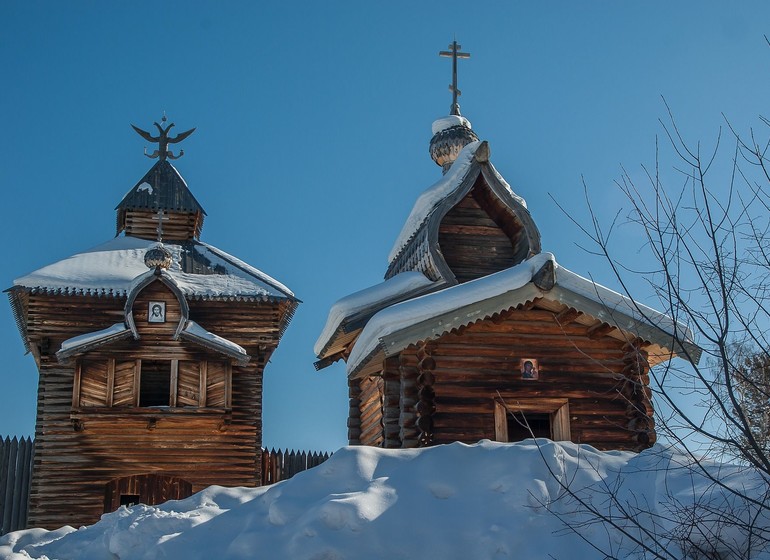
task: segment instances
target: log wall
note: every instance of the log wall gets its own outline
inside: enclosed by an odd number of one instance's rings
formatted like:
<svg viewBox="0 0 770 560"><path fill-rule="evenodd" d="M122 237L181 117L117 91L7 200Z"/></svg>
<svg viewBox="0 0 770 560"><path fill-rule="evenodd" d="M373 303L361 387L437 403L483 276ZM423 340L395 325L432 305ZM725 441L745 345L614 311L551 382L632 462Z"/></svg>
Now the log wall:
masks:
<svg viewBox="0 0 770 560"><path fill-rule="evenodd" d="M435 394L435 411L432 415L433 443L446 443L454 441L474 442L483 439L495 439L495 400L500 398L510 403L554 399L567 399L569 403L571 440L575 442L591 444L600 449L622 449L637 450L654 442L654 433L646 432L649 439L640 436L640 414L645 416L645 431L652 427L652 409L647 392L641 388L649 382L645 372L635 371L635 384L630 385L624 371L629 369L629 350L624 342L609 337L589 338L586 327L578 324L558 325L552 312L542 310L519 310L508 313L506 319L476 323L455 334L448 334L431 343L433 390ZM526 380L521 378L519 361L523 358L539 359L539 380ZM401 355L402 368L417 367L424 360L418 348L412 347ZM628 391L636 395L637 401L630 401Z"/></svg>
<svg viewBox="0 0 770 560"><path fill-rule="evenodd" d="M359 406L360 414L359 426L360 432L359 440L362 445L380 446L384 440L383 427L383 403L384 385L382 377L371 377L360 380L360 393L358 398L360 402Z"/></svg>
<svg viewBox="0 0 770 560"><path fill-rule="evenodd" d="M443 336L426 344L419 343L404 350L397 360L390 358L384 362L382 376L360 380L356 397L357 426L361 435L356 443L389 447L413 447L462 441L468 443L500 437L500 429L495 423L496 402L531 413L551 414L552 422L559 421L558 433L568 433L573 442L590 444L600 449L640 450L654 444L655 436L645 353L640 341L628 342L598 334L605 331L574 322L560 322L553 311L524 308L510 311ZM539 378L535 380L522 379L519 362L524 358L539 360Z"/></svg>
<svg viewBox="0 0 770 560"><path fill-rule="evenodd" d="M147 302L142 299L165 297L163 286L156 282L150 288L161 288L139 296L133 312L142 339L117 342L90 352L79 362L63 367L54 355L66 338L101 329L122 320L125 298L31 294L28 305L30 342L38 359L40 370L34 472L30 493L29 526L55 528L65 524L76 526L96 522L104 511L106 489L117 480L152 474L160 482L176 476L182 488L188 482L192 493L212 484L254 486L260 483L262 377L265 364L277 344L285 303L190 301L190 317L206 329L242 345L253 358L245 368L229 364L226 357L189 342L169 340L168 333L177 326L178 303L166 298L167 323L146 324ZM135 408L137 363L143 360L178 360L177 407ZM78 369L81 377L81 406L73 406Z"/></svg>

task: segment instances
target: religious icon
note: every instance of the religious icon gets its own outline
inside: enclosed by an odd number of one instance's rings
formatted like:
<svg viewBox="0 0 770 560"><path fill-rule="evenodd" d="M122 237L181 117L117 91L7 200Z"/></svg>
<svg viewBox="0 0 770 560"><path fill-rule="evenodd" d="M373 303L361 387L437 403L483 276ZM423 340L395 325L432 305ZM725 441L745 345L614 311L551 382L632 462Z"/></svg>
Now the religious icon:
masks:
<svg viewBox="0 0 770 560"><path fill-rule="evenodd" d="M151 301L149 304L148 323L164 323L165 321L166 306L165 302Z"/></svg>
<svg viewBox="0 0 770 560"><path fill-rule="evenodd" d="M522 358L520 361L520 370L522 379L534 380L538 379L539 373L539 369L538 360L533 358Z"/></svg>

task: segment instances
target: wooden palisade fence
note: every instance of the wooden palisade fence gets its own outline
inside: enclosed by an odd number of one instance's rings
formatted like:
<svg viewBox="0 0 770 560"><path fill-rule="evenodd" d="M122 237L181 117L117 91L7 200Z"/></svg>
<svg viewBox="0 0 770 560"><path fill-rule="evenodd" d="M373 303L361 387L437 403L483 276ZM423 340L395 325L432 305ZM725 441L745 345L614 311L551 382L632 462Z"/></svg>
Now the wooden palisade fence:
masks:
<svg viewBox="0 0 770 560"><path fill-rule="evenodd" d="M26 527L27 511L34 452L34 442L29 438L13 438L7 437L0 441L0 535Z"/></svg>
<svg viewBox="0 0 770 560"><path fill-rule="evenodd" d="M271 450L263 449L262 454L262 472L261 484L264 485L272 484L289 478L302 471L319 465L325 461L330 457L331 453L324 453L292 451Z"/></svg>
<svg viewBox="0 0 770 560"><path fill-rule="evenodd" d="M34 454L34 442L29 438L6 438L0 441L0 535L27 527L27 509ZM261 484L266 485L288 479L300 472L318 465L327 460L331 454L315 452L271 450L262 449L262 460Z"/></svg>

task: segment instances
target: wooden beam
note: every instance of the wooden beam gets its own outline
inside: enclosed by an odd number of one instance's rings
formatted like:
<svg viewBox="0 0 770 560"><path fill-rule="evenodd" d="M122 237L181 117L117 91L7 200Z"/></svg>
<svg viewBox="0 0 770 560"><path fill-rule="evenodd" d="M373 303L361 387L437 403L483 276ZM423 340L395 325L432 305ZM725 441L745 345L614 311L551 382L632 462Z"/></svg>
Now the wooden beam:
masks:
<svg viewBox="0 0 770 560"><path fill-rule="evenodd" d="M572 322L584 313L574 308L570 307L566 307L565 309L555 315L555 319L559 325L566 325Z"/></svg>
<svg viewBox="0 0 770 560"><path fill-rule="evenodd" d="M170 401L169 406L173 407L177 407L178 381L178 373L179 359L171 359L170 388Z"/></svg>
<svg viewBox="0 0 770 560"><path fill-rule="evenodd" d="M73 390L72 407L77 409L80 405L80 398L81 376L81 369L82 365L80 359L76 363L75 367L73 385Z"/></svg>
<svg viewBox="0 0 770 560"><path fill-rule="evenodd" d="M206 394L207 388L207 381L208 361L200 361L200 374L199 397L199 407L205 407L207 398Z"/></svg>
<svg viewBox="0 0 770 560"><path fill-rule="evenodd" d="M114 388L115 380L115 358L110 358L107 362L107 375L106 398L106 407L113 407Z"/></svg>
<svg viewBox="0 0 770 560"><path fill-rule="evenodd" d="M594 340L600 338L610 333L612 331L617 329L613 326L606 323L600 322L590 327L587 331L587 337Z"/></svg>

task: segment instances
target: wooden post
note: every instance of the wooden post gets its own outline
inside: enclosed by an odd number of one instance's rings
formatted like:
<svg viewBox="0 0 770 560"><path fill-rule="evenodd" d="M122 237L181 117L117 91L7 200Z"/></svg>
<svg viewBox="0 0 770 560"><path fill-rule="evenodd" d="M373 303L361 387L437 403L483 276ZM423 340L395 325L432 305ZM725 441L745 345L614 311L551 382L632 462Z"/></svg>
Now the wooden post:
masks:
<svg viewBox="0 0 770 560"><path fill-rule="evenodd" d="M200 362L200 373L199 396L199 407L206 407L207 394L207 380L208 362L204 360Z"/></svg>
<svg viewBox="0 0 770 560"><path fill-rule="evenodd" d="M113 406L114 391L115 379L115 358L111 358L107 360L106 405L108 408Z"/></svg>
<svg viewBox="0 0 770 560"><path fill-rule="evenodd" d="M388 358L385 362L385 366L383 372L383 446L385 448L401 448L400 429L399 421L400 419L400 381L399 362L398 358Z"/></svg>
<svg viewBox="0 0 770 560"><path fill-rule="evenodd" d="M353 379L348 379L349 405L349 414L347 423L348 429L348 437L349 445L360 445L361 427L361 411L360 407L361 403L360 398L361 392L359 380Z"/></svg>
<svg viewBox="0 0 770 560"><path fill-rule="evenodd" d="M73 384L73 392L72 407L77 409L80 405L81 372L82 365L79 359L75 365Z"/></svg>
<svg viewBox="0 0 770 560"><path fill-rule="evenodd" d="M178 387L179 359L171 359L170 386L170 400L169 407L177 407Z"/></svg>
<svg viewBox="0 0 770 560"><path fill-rule="evenodd" d="M399 418L400 436L402 447L407 448L418 447L419 431L416 425L417 417L416 406L419 399L418 394L417 378L418 372L416 367L407 365L408 361L405 357L402 357L399 370L401 375L400 390L400 414Z"/></svg>

